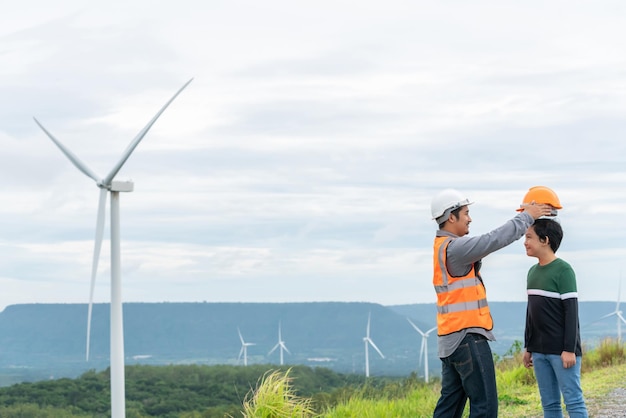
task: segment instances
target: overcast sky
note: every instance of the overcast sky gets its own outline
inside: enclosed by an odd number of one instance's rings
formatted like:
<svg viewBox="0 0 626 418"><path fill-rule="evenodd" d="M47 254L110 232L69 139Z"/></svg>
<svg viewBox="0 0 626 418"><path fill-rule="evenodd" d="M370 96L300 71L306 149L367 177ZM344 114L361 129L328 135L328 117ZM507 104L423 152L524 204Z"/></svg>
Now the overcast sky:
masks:
<svg viewBox="0 0 626 418"><path fill-rule="evenodd" d="M530 186L547 185L558 193L564 208L559 215L566 235L558 254L576 269L580 300L615 300L626 254L623 221L626 211L626 5L621 1L590 2L576 1L304 1L177 1L162 5L152 1L103 2L99 5L64 0L52 2L25 0L3 9L0 21L0 113L0 308L19 303L87 303L98 194L94 181L76 169L33 122L33 116L103 178L136 134L187 80L194 79L154 125L116 178L134 181L135 191L121 195L122 277L124 301L296 302L305 301L364 301L389 304L434 302L432 283L432 242L436 226L430 215L430 198L442 188L456 187L476 202L471 208L473 235L485 233L510 219ZM482 261L489 300L525 301L526 270L537 260L526 257L521 240ZM94 300L110 301L108 221Z"/></svg>

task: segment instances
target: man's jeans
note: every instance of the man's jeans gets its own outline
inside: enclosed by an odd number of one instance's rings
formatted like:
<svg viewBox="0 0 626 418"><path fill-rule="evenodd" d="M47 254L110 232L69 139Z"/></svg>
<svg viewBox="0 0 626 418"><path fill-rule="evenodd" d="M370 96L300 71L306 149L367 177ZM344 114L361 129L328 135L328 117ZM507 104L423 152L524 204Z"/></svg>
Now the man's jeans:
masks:
<svg viewBox="0 0 626 418"><path fill-rule="evenodd" d="M462 416L465 405L468 398L470 402L470 418L489 417L497 417L498 411L498 403L494 364L491 350L487 339L479 334L468 333L454 353L448 357L442 359L442 385L441 394L433 415L434 418L458 418Z"/></svg>
<svg viewBox="0 0 626 418"><path fill-rule="evenodd" d="M544 418L563 418L561 403L561 392L570 418L587 418L588 416L586 407L580 383L581 357L577 357L575 366L567 369L563 367L561 355L532 353L532 357L535 375L539 388L544 415Z"/></svg>

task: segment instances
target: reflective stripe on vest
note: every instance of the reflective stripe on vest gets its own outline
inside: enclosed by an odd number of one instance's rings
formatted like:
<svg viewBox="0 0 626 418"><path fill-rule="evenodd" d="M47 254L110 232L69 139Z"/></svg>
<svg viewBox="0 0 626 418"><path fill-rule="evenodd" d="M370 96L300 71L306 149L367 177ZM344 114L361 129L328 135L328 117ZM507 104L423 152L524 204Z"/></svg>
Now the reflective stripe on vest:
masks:
<svg viewBox="0 0 626 418"><path fill-rule="evenodd" d="M481 299L477 301L465 302L461 302L453 304L450 304L442 306L437 306L438 313L443 314L470 310L488 307L487 299Z"/></svg>
<svg viewBox="0 0 626 418"><path fill-rule="evenodd" d="M446 267L447 248L453 237L435 237L434 250L434 270L433 283L437 296L437 315L438 335L446 335L467 328L478 327L490 330L494 327L486 297L486 293L483 283L477 276L474 265L466 275L459 277L450 276Z"/></svg>

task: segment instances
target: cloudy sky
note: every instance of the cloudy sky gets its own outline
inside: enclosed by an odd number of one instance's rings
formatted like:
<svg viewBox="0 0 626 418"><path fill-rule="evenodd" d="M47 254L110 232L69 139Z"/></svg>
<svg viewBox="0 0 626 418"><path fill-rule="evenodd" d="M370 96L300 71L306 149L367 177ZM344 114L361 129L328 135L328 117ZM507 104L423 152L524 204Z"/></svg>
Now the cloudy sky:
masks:
<svg viewBox="0 0 626 418"><path fill-rule="evenodd" d="M626 212L626 7L622 1L433 2L419 1L179 1L161 5L151 1L110 2L56 1L25 0L3 10L0 28L0 214L0 309L12 304L36 302L87 303L98 194L94 181L79 172L32 121L34 116L99 175L105 176L137 133L187 80L194 79L150 130L116 178L134 181L135 192L121 194L123 299L127 301L295 302L304 301L365 301L389 304L433 302L431 250L436 225L430 218L430 199L440 188L455 187L473 199L471 235L486 233L511 218L528 188L541 183L557 191L565 208L559 214L566 233L559 255L575 266L581 300L615 300L626 254L623 217ZM525 301L525 273L536 260L526 257L521 240L485 259L483 271L490 300ZM109 302L108 222L95 295L96 302Z"/></svg>

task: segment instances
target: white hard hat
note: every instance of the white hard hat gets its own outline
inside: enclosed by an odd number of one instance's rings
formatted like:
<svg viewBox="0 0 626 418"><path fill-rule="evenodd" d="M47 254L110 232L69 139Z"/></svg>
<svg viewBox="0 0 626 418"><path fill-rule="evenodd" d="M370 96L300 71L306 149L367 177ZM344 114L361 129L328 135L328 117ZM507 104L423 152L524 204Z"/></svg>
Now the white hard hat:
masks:
<svg viewBox="0 0 626 418"><path fill-rule="evenodd" d="M444 189L434 196L431 203L431 207L432 219L437 221L438 225L439 224L448 218L449 214L454 210L460 207L472 204L472 202L458 191L454 189Z"/></svg>

